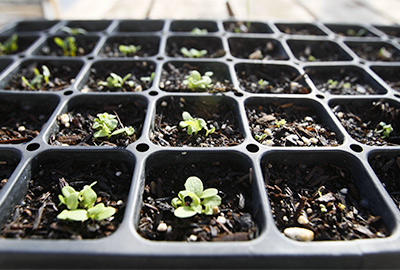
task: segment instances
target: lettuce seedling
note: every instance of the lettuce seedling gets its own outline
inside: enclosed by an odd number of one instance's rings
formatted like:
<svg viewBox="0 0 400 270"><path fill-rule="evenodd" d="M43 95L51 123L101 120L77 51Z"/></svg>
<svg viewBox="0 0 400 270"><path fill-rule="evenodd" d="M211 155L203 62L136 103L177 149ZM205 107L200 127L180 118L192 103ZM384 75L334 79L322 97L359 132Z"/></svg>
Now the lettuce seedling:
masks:
<svg viewBox="0 0 400 270"><path fill-rule="evenodd" d="M265 80L261 79L258 81L259 88L260 87L262 89L268 86L269 84L269 82Z"/></svg>
<svg viewBox="0 0 400 270"><path fill-rule="evenodd" d="M41 89L43 81L44 81L44 85L48 85L50 76L51 76L50 72L47 66L43 65L42 64L42 68L43 72L41 74L38 68L34 68L34 70L33 70L35 75L33 79L30 81L27 80L25 76L22 76L21 78L24 84L30 88L32 90L37 90Z"/></svg>
<svg viewBox="0 0 400 270"><path fill-rule="evenodd" d="M204 90L209 89L213 87L213 85L211 77L214 73L210 71L204 72L206 73L202 76L198 71L194 70L190 72L190 75L186 76L184 81L183 82L184 85L187 85L188 89L193 90Z"/></svg>
<svg viewBox="0 0 400 270"><path fill-rule="evenodd" d="M380 122L375 130L378 133L382 133L382 138L388 138L390 135L394 130L391 124L387 124L384 122Z"/></svg>
<svg viewBox="0 0 400 270"><path fill-rule="evenodd" d="M190 135L194 134L196 136L198 132L202 130L202 129L206 130L206 136L207 136L215 131L215 126L210 129L207 128L207 125L204 119L200 118L194 118L186 111L182 113L182 117L183 121L179 121L181 122L179 124L181 128L187 128L187 134Z"/></svg>
<svg viewBox="0 0 400 270"><path fill-rule="evenodd" d="M125 83L130 87L132 88L133 87L135 83L131 80L129 81L127 80L131 77L131 73L128 74L123 78L120 76L114 73L110 73L110 75L111 76L107 77L106 82L102 81L98 82L98 85L101 86L105 86L111 89L122 89Z"/></svg>
<svg viewBox="0 0 400 270"><path fill-rule="evenodd" d="M204 35L208 33L207 29L201 29L197 27L196 27L192 29L191 34L198 35Z"/></svg>
<svg viewBox="0 0 400 270"><path fill-rule="evenodd" d="M275 123L279 129L280 128L282 127L287 123L285 119L282 119L278 121L275 121Z"/></svg>
<svg viewBox="0 0 400 270"><path fill-rule="evenodd" d="M112 216L116 211L116 209L112 207L106 207L103 203L99 203L94 205L97 199L97 193L91 188L98 182L94 182L90 185L85 185L83 189L78 192L72 187L68 185L62 188L62 195L59 195L60 205L66 205L67 209L63 210L57 217L58 219L76 221L84 221L88 219L96 220L96 221L105 219Z"/></svg>
<svg viewBox="0 0 400 270"><path fill-rule="evenodd" d="M172 206L177 209L174 210L174 215L179 218L186 218L191 217L197 214L214 215L213 207L218 207L221 203L221 198L218 194L218 190L214 188L209 188L204 190L202 181L196 176L190 176L186 181L184 185L186 190L183 190L178 193L178 197L173 198L171 202ZM185 200L187 197L190 198L190 202Z"/></svg>
<svg viewBox="0 0 400 270"><path fill-rule="evenodd" d="M97 131L93 134L94 138L104 137L108 137L108 138L112 136L117 135L124 133L129 136L133 135L135 131L133 127L129 126L130 127L124 127L120 129L114 130L116 129L118 125L117 116L115 115L109 114L105 112L106 113L98 114L97 115L98 118L94 118L94 122L92 126L93 129L97 129Z"/></svg>
<svg viewBox="0 0 400 270"><path fill-rule="evenodd" d="M184 57L193 58L199 58L204 56L209 52L206 50L198 50L194 48L191 48L189 51L187 48L183 47L180 50L180 51Z"/></svg>
<svg viewBox="0 0 400 270"><path fill-rule="evenodd" d="M155 74L153 71L150 76L145 77L141 77L140 80L143 82L152 82L154 79Z"/></svg>
<svg viewBox="0 0 400 270"><path fill-rule="evenodd" d="M126 56L134 56L142 47L138 45L139 46L131 45L119 45L119 51Z"/></svg>
<svg viewBox="0 0 400 270"><path fill-rule="evenodd" d="M72 37L67 37L64 39L58 38L60 37L55 37L54 40L55 44L59 46L63 51L63 55L66 56L76 56L77 46L75 37L74 37L70 36Z"/></svg>
<svg viewBox="0 0 400 270"><path fill-rule="evenodd" d="M8 55L18 50L18 46L17 42L18 40L18 36L15 34L12 35L12 36L3 43L0 42L0 55Z"/></svg>
<svg viewBox="0 0 400 270"><path fill-rule="evenodd" d="M71 28L67 26L66 26L62 28L61 27L61 31L65 32L65 33L73 35L77 35L81 34L82 35L86 35L87 33L87 31L85 29L81 28Z"/></svg>

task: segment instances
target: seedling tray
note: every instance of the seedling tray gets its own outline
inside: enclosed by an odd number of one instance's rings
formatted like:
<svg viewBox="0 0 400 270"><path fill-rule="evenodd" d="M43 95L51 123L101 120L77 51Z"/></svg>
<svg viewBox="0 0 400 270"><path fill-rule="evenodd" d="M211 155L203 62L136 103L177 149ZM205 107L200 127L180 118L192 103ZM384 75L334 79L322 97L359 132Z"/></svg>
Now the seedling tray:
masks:
<svg viewBox="0 0 400 270"><path fill-rule="evenodd" d="M247 22L215 20L140 20L64 21L22 21L11 24L0 31L1 43L17 33L19 50L0 57L0 105L1 117L0 172L2 176L0 195L0 264L2 268L344 268L398 268L400 253L399 173L400 169L400 76L400 27L363 24L288 23L267 21ZM64 222L56 219L60 178L78 187L98 181L94 188L100 197L119 210L108 222ZM170 203L192 173L201 178L207 187L217 186L222 197L221 212L207 218L209 223L195 224L195 219L174 220ZM119 120L135 129L134 137L105 142L93 140L91 126L96 113L119 114ZM179 125L183 110L204 119L217 130L210 135L190 136ZM33 68L41 69L45 64L60 80L38 91L27 88L20 77L33 78ZM183 82L192 69L204 73L212 70L213 88L194 92ZM53 38L70 36L65 27L86 29L85 35L76 35L77 56L65 56ZM135 86L121 90L98 86L112 71L123 77L130 72ZM285 229L295 227L314 232L313 241L293 240ZM183 47L208 50L201 58L187 58L179 51ZM117 50L120 44L142 46L137 54L126 56ZM62 121L64 114L77 117L68 124L80 127L73 130ZM382 128L390 124L393 130L385 138ZM208 32L199 35L191 32L195 26ZM239 212L226 211L226 206L235 206Z"/></svg>

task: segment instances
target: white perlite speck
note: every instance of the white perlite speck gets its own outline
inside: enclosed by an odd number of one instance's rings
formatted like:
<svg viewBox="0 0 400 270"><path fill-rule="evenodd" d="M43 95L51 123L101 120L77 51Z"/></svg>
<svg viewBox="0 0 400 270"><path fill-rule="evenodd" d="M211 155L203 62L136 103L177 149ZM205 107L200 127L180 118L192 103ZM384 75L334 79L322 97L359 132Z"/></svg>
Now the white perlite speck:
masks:
<svg viewBox="0 0 400 270"><path fill-rule="evenodd" d="M314 232L308 229L297 227L290 227L288 228L287 228L283 231L284 235L294 240L303 241L312 241L314 238Z"/></svg>

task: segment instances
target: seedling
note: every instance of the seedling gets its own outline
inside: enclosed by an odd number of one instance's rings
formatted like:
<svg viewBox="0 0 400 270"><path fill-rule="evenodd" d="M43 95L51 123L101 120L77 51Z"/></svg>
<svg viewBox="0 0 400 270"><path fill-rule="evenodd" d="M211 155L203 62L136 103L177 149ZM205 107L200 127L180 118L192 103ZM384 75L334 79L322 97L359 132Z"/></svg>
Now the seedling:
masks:
<svg viewBox="0 0 400 270"><path fill-rule="evenodd" d="M275 121L276 126L279 128L283 127L287 123L285 119L282 119L278 121Z"/></svg>
<svg viewBox="0 0 400 270"><path fill-rule="evenodd" d="M154 79L155 74L153 71L150 76L146 77L142 77L139 79L143 82L152 82Z"/></svg>
<svg viewBox="0 0 400 270"><path fill-rule="evenodd" d="M198 50L194 48L191 48L189 51L187 48L183 47L180 50L180 51L184 57L193 58L199 58L204 56L209 52L206 50Z"/></svg>
<svg viewBox="0 0 400 270"><path fill-rule="evenodd" d="M213 87L213 85L211 77L214 73L210 71L204 72L206 73L202 76L198 71L194 70L190 72L190 75L186 76L184 81L183 82L184 85L187 85L188 88L192 90L202 90L209 89Z"/></svg>
<svg viewBox="0 0 400 270"><path fill-rule="evenodd" d="M196 27L192 29L191 34L198 35L204 35L208 33L209 32L205 29L201 29L197 27Z"/></svg>
<svg viewBox="0 0 400 270"><path fill-rule="evenodd" d="M261 141L267 137L268 135L264 133L265 134L259 135L257 134L254 136L257 141Z"/></svg>
<svg viewBox="0 0 400 270"><path fill-rule="evenodd" d="M75 37L67 37L64 39L58 38L60 37L55 37L54 40L55 44L59 46L63 51L63 55L66 56L76 56L77 46Z"/></svg>
<svg viewBox="0 0 400 270"><path fill-rule="evenodd" d="M119 51L126 56L133 56L142 48L139 44L138 46L132 45L119 45Z"/></svg>
<svg viewBox="0 0 400 270"><path fill-rule="evenodd" d="M13 53L18 50L18 46L17 42L18 40L18 36L15 34L12 35L12 36L3 43L0 42L0 55L8 55Z"/></svg>
<svg viewBox="0 0 400 270"><path fill-rule="evenodd" d="M387 124L384 122L380 122L375 130L378 133L382 133L382 138L388 138L390 135L394 130L391 124Z"/></svg>
<svg viewBox="0 0 400 270"><path fill-rule="evenodd" d="M210 129L207 128L207 125L204 119L200 118L194 118L186 111L182 113L182 117L183 121L179 121L181 122L179 124L181 128L187 128L187 134L190 135L194 134L196 136L198 132L202 130L202 129L206 130L206 136L207 136L215 131L215 126Z"/></svg>
<svg viewBox="0 0 400 270"><path fill-rule="evenodd" d="M329 79L327 82L328 86L330 87L328 88L333 88L337 87L338 83L338 81L336 80Z"/></svg>
<svg viewBox="0 0 400 270"><path fill-rule="evenodd" d="M85 185L82 190L78 192L72 187L68 185L62 188L62 195L58 196L60 202L59 206L65 204L68 209L63 210L57 217L58 219L76 221L85 221L89 219L99 221L110 217L115 214L116 210L115 208L108 206L107 208L103 203L99 203L94 205L97 199L97 193L91 188L98 182L94 182L90 185Z"/></svg>
<svg viewBox="0 0 400 270"><path fill-rule="evenodd" d="M47 66L43 65L42 64L42 68L43 72L41 74L38 68L34 68L34 70L33 70L35 75L33 79L29 82L26 78L27 77L22 76L21 78L24 84L30 88L32 90L38 90L42 88L42 84L44 80L44 85L48 85L50 76L51 75L49 70Z"/></svg>
<svg viewBox="0 0 400 270"><path fill-rule="evenodd" d="M258 86L259 84L260 88L264 88L268 86L269 84L269 82L265 80L261 79L258 81Z"/></svg>
<svg viewBox="0 0 400 270"><path fill-rule="evenodd" d="M66 33L69 34L73 35L77 35L81 34L82 35L86 35L87 33L87 31L85 29L81 28L71 28L67 26L66 26L61 29L61 30Z"/></svg>
<svg viewBox="0 0 400 270"><path fill-rule="evenodd" d="M184 185L186 190L183 190L178 193L178 197L173 198L171 202L172 206L177 209L174 210L174 215L179 218L186 218L191 217L197 214L213 215L214 211L213 208L218 207L221 203L221 198L218 194L218 190L214 188L210 188L203 190L204 189L202 181L196 176L190 176L186 181ZM186 198L190 198L190 200L186 200Z"/></svg>
<svg viewBox="0 0 400 270"><path fill-rule="evenodd" d="M93 122L92 128L98 130L93 134L93 138L106 137L110 138L111 136L118 135L124 133L129 136L133 135L135 131L133 127L129 126L130 127L124 127L120 129L114 130L117 128L118 124L117 116L115 115L109 114L105 112L101 114L97 114L97 118L94 119L94 124Z"/></svg>
<svg viewBox="0 0 400 270"><path fill-rule="evenodd" d="M131 73L128 74L123 78L120 76L114 73L110 73L110 74L109 78L108 76L106 82L102 81L98 82L98 85L107 87L113 90L116 89L122 89L125 83L130 87L132 88L133 87L135 83L131 80L129 81L127 80L131 77Z"/></svg>
<svg viewBox="0 0 400 270"><path fill-rule="evenodd" d="M378 52L378 57L382 59L388 59L392 58L392 54L389 50L384 47L381 47Z"/></svg>
<svg viewBox="0 0 400 270"><path fill-rule="evenodd" d="M308 57L308 61L312 62L316 61L316 59L313 55L309 55Z"/></svg>

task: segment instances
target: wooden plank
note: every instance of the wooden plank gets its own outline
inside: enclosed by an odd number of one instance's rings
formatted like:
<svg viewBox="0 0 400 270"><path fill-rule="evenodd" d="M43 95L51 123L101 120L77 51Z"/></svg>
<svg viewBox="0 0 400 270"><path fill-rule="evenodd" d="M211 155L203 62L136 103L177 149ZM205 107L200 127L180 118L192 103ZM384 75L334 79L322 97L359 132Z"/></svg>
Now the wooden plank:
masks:
<svg viewBox="0 0 400 270"><path fill-rule="evenodd" d="M353 0L336 0L332 1L328 0L297 0L315 16L319 21L333 23L372 23L387 24L392 22L382 16Z"/></svg>
<svg viewBox="0 0 400 270"><path fill-rule="evenodd" d="M4 4L0 4L0 28L4 27L5 26L9 23L19 20L40 19L44 18L43 17L43 13L42 9L40 5L22 5Z"/></svg>
<svg viewBox="0 0 400 270"><path fill-rule="evenodd" d="M104 18L109 19L145 19L149 10L151 3L151 1L136 0L119 0L114 3L114 5L110 9L105 15Z"/></svg>
<svg viewBox="0 0 400 270"><path fill-rule="evenodd" d="M110 9L115 5L116 0L98 1L100 0L80 0L75 2L72 6L65 11L61 10L60 15L60 19L84 19L88 20L101 19L105 18Z"/></svg>
<svg viewBox="0 0 400 270"><path fill-rule="evenodd" d="M224 19L229 18L229 16L225 0L153 0L153 5L149 15L149 19Z"/></svg>
<svg viewBox="0 0 400 270"><path fill-rule="evenodd" d="M270 20L293 21L313 21L316 19L295 0L249 0L249 13L246 8L247 2L246 0L229 0L229 3L233 12L235 18L241 20Z"/></svg>
<svg viewBox="0 0 400 270"><path fill-rule="evenodd" d="M380 1L372 0L357 0L359 3L368 7L394 23L400 24L400 18L399 14L400 6L400 1L396 0L378 0Z"/></svg>

